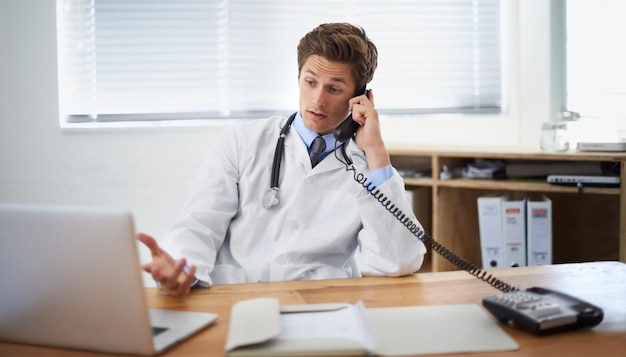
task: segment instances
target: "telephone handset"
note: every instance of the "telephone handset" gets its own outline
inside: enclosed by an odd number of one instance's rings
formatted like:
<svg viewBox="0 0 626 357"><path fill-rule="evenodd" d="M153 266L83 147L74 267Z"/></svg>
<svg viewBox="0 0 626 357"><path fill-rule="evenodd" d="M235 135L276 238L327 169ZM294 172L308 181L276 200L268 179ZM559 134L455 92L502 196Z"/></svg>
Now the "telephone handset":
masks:
<svg viewBox="0 0 626 357"><path fill-rule="evenodd" d="M500 321L510 323L515 327L541 335L582 328L590 328L599 324L603 319L603 309L577 298L556 291L538 287L533 287L523 290L508 284L468 261L460 257L424 232L418 224L414 222L389 200L377 187L370 183L365 175L357 171L353 164L346 156L346 163L336 155L338 159L344 163L347 171L353 171L354 180L365 188L371 195L377 201L418 239L433 250L460 268L503 293L483 298L483 306Z"/></svg>
<svg viewBox="0 0 626 357"><path fill-rule="evenodd" d="M335 129L334 134L335 139L340 142L344 142L350 139L356 132L360 125L353 120L352 113L350 113L346 119ZM365 85L356 92L355 97L362 95L367 95L368 91Z"/></svg>

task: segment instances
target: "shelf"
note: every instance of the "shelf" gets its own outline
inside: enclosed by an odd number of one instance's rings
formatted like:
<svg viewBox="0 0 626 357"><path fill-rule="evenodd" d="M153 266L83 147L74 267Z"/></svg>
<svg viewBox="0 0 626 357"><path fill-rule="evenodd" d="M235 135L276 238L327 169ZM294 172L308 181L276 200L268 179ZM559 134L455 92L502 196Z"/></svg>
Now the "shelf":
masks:
<svg viewBox="0 0 626 357"><path fill-rule="evenodd" d="M547 183L537 182L531 182L516 180L488 180L466 179L437 180L422 178L404 178L405 184L409 187L416 186L446 187L457 188L480 189L512 191L547 192L580 193L577 187L553 185ZM583 187L582 193L587 194L593 194L620 195L620 188L588 187Z"/></svg>
<svg viewBox="0 0 626 357"><path fill-rule="evenodd" d="M417 187L422 186L431 187L435 185L435 181L433 179L427 178L404 178L405 185L408 186L413 186Z"/></svg>
<svg viewBox="0 0 626 357"><path fill-rule="evenodd" d="M477 212L477 198L482 195L507 191L513 197L546 194L553 201L553 263L586 261L615 260L626 262L626 187L583 187L581 192L577 187L547 184L544 179L474 179L458 178L442 180L437 176L444 164L452 170L466 165L476 159L497 160L526 160L546 165L552 169L565 162L597 163L601 166L608 162L619 168L621 181L626 182L626 153L550 153L502 148L497 149L481 148L431 148L420 146L403 145L389 147L392 163L398 169L409 173L414 172L424 177L408 177L404 178L407 189L413 192L415 213L424 228L433 238L458 255L476 265L481 266L480 245ZM459 269L440 256L429 252L429 259L425 263L425 271L438 271Z"/></svg>
<svg viewBox="0 0 626 357"><path fill-rule="evenodd" d="M626 152L582 152L572 151L556 153L549 153L540 151L533 149L523 149L512 147L453 147L429 146L406 144L387 145L387 147L391 155L396 156L417 157L421 156L426 157L431 157L435 156L443 158L449 157L454 158L477 159L492 159L515 160L520 159L546 161L606 161L623 162L626 157Z"/></svg>

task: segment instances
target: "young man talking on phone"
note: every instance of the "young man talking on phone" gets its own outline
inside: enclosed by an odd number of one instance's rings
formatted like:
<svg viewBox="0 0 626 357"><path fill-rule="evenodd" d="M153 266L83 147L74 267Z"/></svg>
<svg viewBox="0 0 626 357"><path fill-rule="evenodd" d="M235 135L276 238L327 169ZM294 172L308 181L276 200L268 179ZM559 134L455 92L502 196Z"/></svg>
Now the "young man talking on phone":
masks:
<svg viewBox="0 0 626 357"><path fill-rule="evenodd" d="M226 129L209 152L192 187L181 217L158 245L153 237L140 233L138 237L151 251L152 261L142 266L165 291L178 296L186 295L192 286L208 287L214 284L360 277L364 268L370 273L387 276L401 276L413 273L421 267L426 250L423 244L360 184L356 182L352 171L347 171L340 152L344 150L358 172L362 173L398 208L419 226L406 195L403 180L392 166L381 133L378 113L374 106L374 91L355 96L373 77L377 64L377 49L360 27L342 23L319 25L301 39L297 49L298 58L299 110L290 117L277 117L232 125ZM359 126L353 139L342 143L336 141L332 133L350 113ZM322 148L321 154L309 155L316 148Z"/></svg>

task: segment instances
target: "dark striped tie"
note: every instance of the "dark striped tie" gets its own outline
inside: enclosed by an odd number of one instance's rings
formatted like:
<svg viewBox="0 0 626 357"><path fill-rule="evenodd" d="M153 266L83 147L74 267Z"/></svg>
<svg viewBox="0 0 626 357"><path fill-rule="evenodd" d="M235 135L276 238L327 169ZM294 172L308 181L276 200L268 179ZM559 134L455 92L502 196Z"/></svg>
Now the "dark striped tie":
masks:
<svg viewBox="0 0 626 357"><path fill-rule="evenodd" d="M312 167L314 167L319 163L320 159L320 155L324 150L326 146L325 140L324 140L322 136L317 136L313 141L311 145L310 152L310 156Z"/></svg>

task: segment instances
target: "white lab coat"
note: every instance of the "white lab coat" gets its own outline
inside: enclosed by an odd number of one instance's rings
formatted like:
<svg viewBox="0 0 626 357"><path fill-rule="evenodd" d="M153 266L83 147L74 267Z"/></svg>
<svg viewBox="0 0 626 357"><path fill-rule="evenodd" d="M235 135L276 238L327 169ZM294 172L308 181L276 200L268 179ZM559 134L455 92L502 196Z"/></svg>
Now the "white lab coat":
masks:
<svg viewBox="0 0 626 357"><path fill-rule="evenodd" d="M193 185L181 218L163 239L162 246L175 258L186 258L189 264L197 265L196 277L209 284L357 277L362 275L355 259L355 252L360 251L369 271L382 275L397 276L411 274L420 268L426 248L416 238L355 181L351 172L331 153L312 170L306 146L293 126L287 136L280 174L280 204L271 208L264 208L261 203L264 194L270 186L271 170L276 143L281 128L287 120L283 116L235 124L227 128L210 150ZM403 180L394 169L394 176L379 187L391 201L417 223L405 194ZM368 173L363 153L351 139L347 151L358 170L364 174Z"/></svg>

